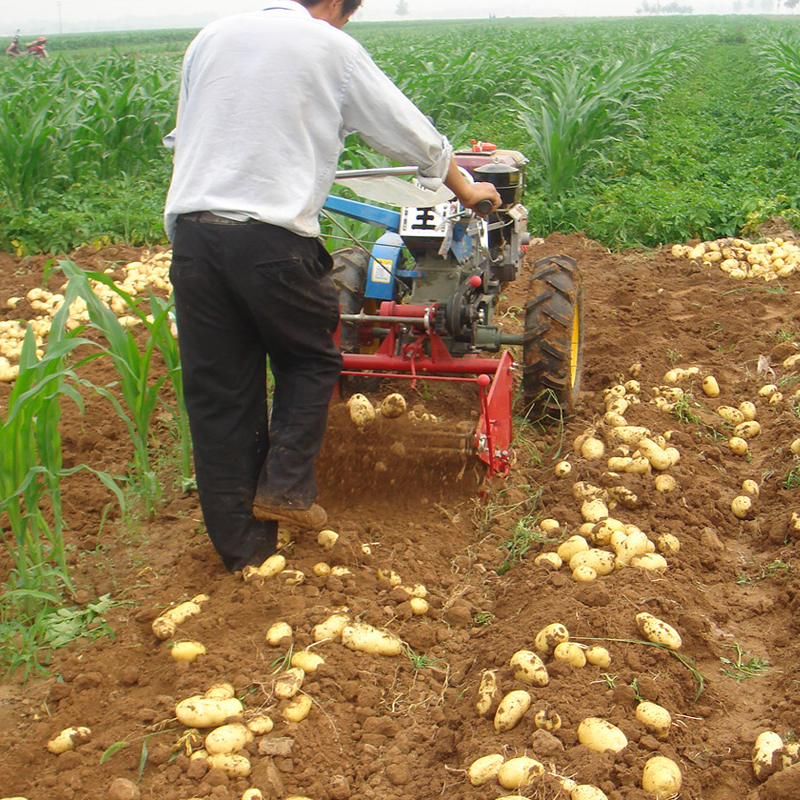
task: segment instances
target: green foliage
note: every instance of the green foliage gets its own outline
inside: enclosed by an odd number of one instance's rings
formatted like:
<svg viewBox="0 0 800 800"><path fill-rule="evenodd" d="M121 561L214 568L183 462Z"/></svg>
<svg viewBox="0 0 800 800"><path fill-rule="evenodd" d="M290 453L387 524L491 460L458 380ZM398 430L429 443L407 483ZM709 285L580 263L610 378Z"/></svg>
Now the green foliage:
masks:
<svg viewBox="0 0 800 800"><path fill-rule="evenodd" d="M734 643L731 647L735 650L735 656L731 659L721 656L720 661L727 666L719 668L721 672L739 683L746 679L758 676L769 669L770 665L768 660L754 655L750 653L746 653L738 643Z"/></svg>

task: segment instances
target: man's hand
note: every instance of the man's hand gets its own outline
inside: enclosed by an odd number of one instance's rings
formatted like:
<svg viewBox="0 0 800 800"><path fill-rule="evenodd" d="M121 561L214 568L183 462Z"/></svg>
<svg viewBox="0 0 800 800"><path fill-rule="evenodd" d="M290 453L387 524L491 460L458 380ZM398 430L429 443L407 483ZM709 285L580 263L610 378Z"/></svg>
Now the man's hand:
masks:
<svg viewBox="0 0 800 800"><path fill-rule="evenodd" d="M499 193L493 184L485 182L472 183L464 176L453 158L451 161L447 175L444 180L445 185L452 191L463 206L484 216L500 207L502 202ZM475 207L484 200L489 200L492 204L491 211L485 211L482 207L479 212Z"/></svg>

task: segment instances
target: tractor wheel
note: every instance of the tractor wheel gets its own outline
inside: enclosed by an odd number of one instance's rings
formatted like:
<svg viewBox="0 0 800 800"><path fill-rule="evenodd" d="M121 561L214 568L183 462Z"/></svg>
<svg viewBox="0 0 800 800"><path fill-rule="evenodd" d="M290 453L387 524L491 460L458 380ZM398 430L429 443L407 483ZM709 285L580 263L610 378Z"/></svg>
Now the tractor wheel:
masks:
<svg viewBox="0 0 800 800"><path fill-rule="evenodd" d="M526 305L523 358L522 390L525 414L531 417L549 416L559 418L576 403L581 378L583 333L583 289L580 273L574 260L565 256L554 256L541 259L535 263L535 271L531 279L529 298Z"/></svg>
<svg viewBox="0 0 800 800"><path fill-rule="evenodd" d="M332 253L333 263L332 278L338 290L341 312L345 314L357 314L362 311L364 302L369 255L359 247L346 247ZM345 352L355 353L359 351L359 326L355 323L343 321L340 332L340 339L341 349Z"/></svg>

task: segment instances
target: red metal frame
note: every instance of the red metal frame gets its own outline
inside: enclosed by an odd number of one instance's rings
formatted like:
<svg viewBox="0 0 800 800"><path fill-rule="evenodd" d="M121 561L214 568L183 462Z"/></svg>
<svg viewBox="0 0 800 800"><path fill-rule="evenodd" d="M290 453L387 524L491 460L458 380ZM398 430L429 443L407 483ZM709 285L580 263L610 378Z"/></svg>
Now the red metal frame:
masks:
<svg viewBox="0 0 800 800"><path fill-rule="evenodd" d="M386 302L381 304L379 313L384 319L375 324L388 327L387 334L375 353L343 353L343 374L373 376L377 371L390 378L410 379L412 388L418 379L476 383L480 392L481 415L475 431L474 444L478 457L487 464L489 477L507 474L510 462L510 446L512 434L513 361L509 352L505 350L499 359L483 358L469 355L457 358L451 355L441 337L430 329L438 306L414 306ZM396 317L420 319L409 341L401 342L397 336L400 323L396 321Z"/></svg>

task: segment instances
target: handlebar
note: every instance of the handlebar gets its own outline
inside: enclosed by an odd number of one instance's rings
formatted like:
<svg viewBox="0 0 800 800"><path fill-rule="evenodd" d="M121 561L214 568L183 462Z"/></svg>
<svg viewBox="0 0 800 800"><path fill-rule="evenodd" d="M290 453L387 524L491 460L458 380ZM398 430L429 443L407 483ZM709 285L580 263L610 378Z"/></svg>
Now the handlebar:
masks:
<svg viewBox="0 0 800 800"><path fill-rule="evenodd" d="M478 202L474 208L475 212L481 215L486 216L491 213L494 207L494 204L491 199L486 198Z"/></svg>

